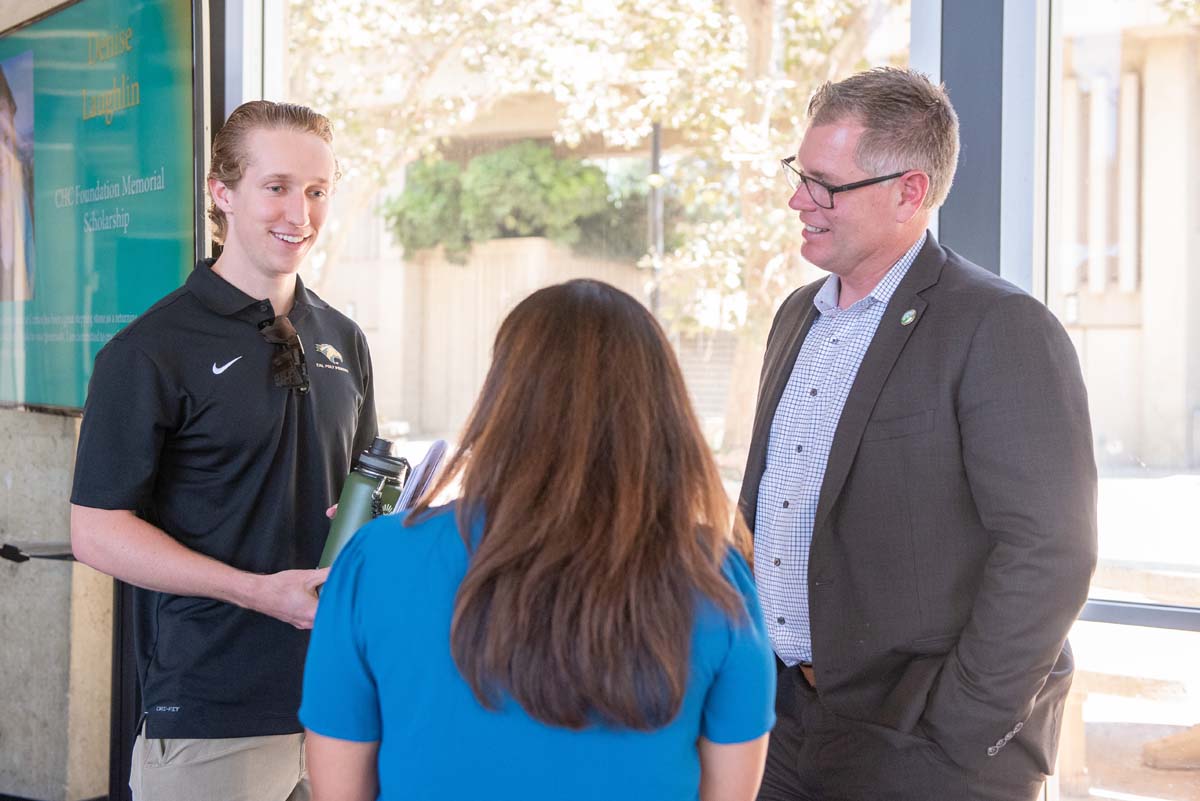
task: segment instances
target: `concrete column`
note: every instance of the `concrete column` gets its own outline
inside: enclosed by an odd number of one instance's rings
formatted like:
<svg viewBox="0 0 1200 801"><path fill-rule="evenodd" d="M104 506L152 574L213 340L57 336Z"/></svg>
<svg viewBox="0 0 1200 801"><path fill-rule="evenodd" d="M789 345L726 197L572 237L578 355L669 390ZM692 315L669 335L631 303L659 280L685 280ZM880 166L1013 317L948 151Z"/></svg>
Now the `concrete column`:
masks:
<svg viewBox="0 0 1200 801"><path fill-rule="evenodd" d="M1200 406L1200 276L1195 268L1200 261L1200 161L1195 143L1200 142L1200 43L1195 35L1157 37L1146 49L1143 90L1142 171L1143 369L1139 378L1144 393L1141 458L1150 466L1184 468L1198 454L1189 454L1196 411Z"/></svg>
<svg viewBox="0 0 1200 801"><path fill-rule="evenodd" d="M111 674L111 580L84 566L62 561L32 560L24 563L0 562L0 681L0 793L45 801L72 801L106 795L108 778L108 730ZM51 544L69 542L69 498L78 428L77 419L0 408L0 543Z"/></svg>

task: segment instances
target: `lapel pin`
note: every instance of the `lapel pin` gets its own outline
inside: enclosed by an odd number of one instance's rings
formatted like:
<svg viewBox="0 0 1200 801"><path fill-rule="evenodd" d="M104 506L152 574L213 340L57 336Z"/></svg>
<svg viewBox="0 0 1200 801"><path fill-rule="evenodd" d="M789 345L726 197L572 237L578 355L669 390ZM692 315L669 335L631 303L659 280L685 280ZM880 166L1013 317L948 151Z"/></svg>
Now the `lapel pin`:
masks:
<svg viewBox="0 0 1200 801"><path fill-rule="evenodd" d="M901 326L909 326L916 318L916 313L914 309L909 309L904 312L900 319Z"/></svg>

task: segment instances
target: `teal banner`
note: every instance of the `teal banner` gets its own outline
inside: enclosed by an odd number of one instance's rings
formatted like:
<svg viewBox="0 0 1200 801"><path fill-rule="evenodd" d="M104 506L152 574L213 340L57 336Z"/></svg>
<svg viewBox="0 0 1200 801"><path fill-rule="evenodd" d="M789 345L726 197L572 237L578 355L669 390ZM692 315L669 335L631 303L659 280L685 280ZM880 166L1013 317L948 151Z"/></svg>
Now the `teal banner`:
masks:
<svg viewBox="0 0 1200 801"><path fill-rule="evenodd" d="M187 0L83 0L37 22L0 35L0 403L75 408L82 407L96 352L116 333L157 300L180 285L189 272L194 249L191 3Z"/></svg>

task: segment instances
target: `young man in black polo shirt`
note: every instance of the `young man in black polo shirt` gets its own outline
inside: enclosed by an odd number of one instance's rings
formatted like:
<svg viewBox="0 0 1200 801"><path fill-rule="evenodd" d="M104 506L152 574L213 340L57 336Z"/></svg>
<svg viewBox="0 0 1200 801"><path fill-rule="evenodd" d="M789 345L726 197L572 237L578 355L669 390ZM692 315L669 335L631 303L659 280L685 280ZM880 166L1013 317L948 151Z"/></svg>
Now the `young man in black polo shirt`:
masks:
<svg viewBox="0 0 1200 801"><path fill-rule="evenodd" d="M326 219L336 173L329 120L304 107L256 101L237 108L214 140L209 186L215 238L225 246L219 260L199 262L183 287L167 296L118 334L97 356L83 419L72 498L72 543L77 559L139 588L135 594L137 644L145 723L135 745L130 784L138 801L209 799L307 799L299 708L304 653L326 571L316 567L329 527L324 511L334 501L355 454L369 445L376 432L370 358L359 327L305 288L296 274Z"/></svg>

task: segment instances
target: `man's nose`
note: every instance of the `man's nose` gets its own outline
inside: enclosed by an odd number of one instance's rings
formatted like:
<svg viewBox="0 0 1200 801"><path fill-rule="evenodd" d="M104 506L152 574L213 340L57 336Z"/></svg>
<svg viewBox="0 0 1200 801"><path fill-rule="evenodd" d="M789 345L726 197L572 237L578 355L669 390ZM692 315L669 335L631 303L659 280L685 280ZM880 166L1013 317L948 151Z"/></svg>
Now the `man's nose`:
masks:
<svg viewBox="0 0 1200 801"><path fill-rule="evenodd" d="M794 190L788 202L788 207L795 211L811 211L818 208L804 184L800 183Z"/></svg>
<svg viewBox="0 0 1200 801"><path fill-rule="evenodd" d="M287 223L299 227L303 227L308 225L310 216L309 209L310 200L306 194L302 193L296 193L287 205L286 210Z"/></svg>

